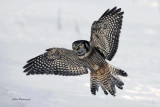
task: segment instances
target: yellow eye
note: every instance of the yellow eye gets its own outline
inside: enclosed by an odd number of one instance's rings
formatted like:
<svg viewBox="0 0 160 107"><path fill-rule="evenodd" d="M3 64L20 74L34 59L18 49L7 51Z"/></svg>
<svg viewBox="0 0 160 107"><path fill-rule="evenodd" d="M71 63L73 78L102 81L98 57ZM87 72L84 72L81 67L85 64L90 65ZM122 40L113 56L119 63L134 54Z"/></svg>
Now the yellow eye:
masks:
<svg viewBox="0 0 160 107"><path fill-rule="evenodd" d="M74 49L77 51L77 50L76 46Z"/></svg>
<svg viewBox="0 0 160 107"><path fill-rule="evenodd" d="M79 48L83 47L81 46L83 45L79 45Z"/></svg>

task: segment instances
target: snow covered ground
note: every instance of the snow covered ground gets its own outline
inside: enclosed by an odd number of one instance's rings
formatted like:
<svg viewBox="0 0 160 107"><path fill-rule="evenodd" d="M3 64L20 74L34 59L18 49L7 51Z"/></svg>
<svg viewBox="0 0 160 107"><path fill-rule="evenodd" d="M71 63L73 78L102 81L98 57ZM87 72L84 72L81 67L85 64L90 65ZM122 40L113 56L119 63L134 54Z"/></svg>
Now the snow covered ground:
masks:
<svg viewBox="0 0 160 107"><path fill-rule="evenodd" d="M118 107L116 106L125 107L160 107L160 56L160 0L90 0L17 0L0 0L0 50L1 48L0 57L0 107L68 107ZM40 54L46 51L45 49L53 47L63 47L71 49L71 45L74 40L83 39L89 40L90 36L90 30L91 24L101 16L106 9L111 8L115 6L121 7L124 12L125 11L119 47L114 59L110 62L113 65L125 70L130 75L126 78L121 77L125 84L124 89L122 90L117 90L116 98L110 95L106 96L100 89L96 96L93 96L90 92L89 82L90 77L89 74L75 77L68 77L49 75L42 75L26 76L23 72L22 68L26 63L27 60ZM19 100L19 98L27 99L29 100Z"/></svg>

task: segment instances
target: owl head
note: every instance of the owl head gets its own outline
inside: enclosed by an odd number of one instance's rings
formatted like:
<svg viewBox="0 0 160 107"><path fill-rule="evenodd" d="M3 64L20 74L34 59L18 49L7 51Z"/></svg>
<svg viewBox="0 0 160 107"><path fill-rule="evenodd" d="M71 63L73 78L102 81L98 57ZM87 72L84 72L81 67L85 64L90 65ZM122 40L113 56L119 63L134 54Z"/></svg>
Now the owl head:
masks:
<svg viewBox="0 0 160 107"><path fill-rule="evenodd" d="M77 40L79 41L74 41L72 44L72 48L75 54L79 56L83 56L84 55L90 51L90 45L88 41L84 40Z"/></svg>

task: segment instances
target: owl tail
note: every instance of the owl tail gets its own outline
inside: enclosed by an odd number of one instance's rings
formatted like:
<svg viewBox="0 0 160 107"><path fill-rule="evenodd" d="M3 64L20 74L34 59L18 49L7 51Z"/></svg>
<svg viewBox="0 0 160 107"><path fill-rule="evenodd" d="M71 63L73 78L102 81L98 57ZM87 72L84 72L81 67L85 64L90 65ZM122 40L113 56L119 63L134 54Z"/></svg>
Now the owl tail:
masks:
<svg viewBox="0 0 160 107"><path fill-rule="evenodd" d="M117 68L113 66L108 64L109 63L105 63L101 69L100 70L91 72L91 73L90 77L91 75L90 81L91 93L95 95L96 95L96 90L97 92L100 85L102 89L106 95L108 95L108 91L111 95L115 96L116 91L115 87L116 85L119 89L123 89L124 82L123 84L122 80L118 77L118 75L125 76L125 77L128 76L127 73L122 70Z"/></svg>

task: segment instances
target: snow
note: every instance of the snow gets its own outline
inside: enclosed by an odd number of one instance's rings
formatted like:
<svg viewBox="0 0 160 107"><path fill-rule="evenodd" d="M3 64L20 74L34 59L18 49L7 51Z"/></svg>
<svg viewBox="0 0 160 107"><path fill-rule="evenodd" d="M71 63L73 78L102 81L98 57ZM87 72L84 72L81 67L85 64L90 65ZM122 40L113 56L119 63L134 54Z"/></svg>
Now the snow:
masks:
<svg viewBox="0 0 160 107"><path fill-rule="evenodd" d="M133 107L137 106L146 107L160 107L160 70L160 55L159 57L160 49L160 30L159 32L160 24L160 2L157 0L109 0L80 0L78 1L72 0L2 0L0 2L0 50L1 48L0 57L0 107L33 107L37 106L42 107L86 107L90 106L95 107L114 107L118 106L123 107ZM110 95L106 96L100 89L96 96L93 96L90 91L90 78L89 74L75 77L67 77L51 75L38 75L26 76L22 68L26 63L26 61L42 53L44 53L47 48L56 47L62 47L70 49L73 41L81 39L90 40L90 30L91 24L101 16L106 9L116 6L121 7L124 12L125 12L118 51L113 59L110 63L115 66L125 70L130 75L126 78L120 77L125 83L123 90L117 89L116 98ZM21 98L24 99L31 99L29 100L12 100Z"/></svg>

